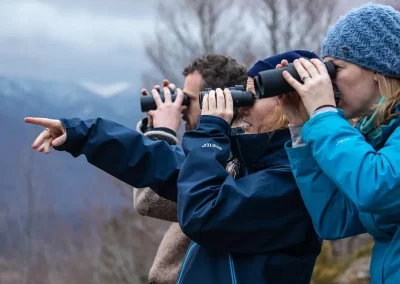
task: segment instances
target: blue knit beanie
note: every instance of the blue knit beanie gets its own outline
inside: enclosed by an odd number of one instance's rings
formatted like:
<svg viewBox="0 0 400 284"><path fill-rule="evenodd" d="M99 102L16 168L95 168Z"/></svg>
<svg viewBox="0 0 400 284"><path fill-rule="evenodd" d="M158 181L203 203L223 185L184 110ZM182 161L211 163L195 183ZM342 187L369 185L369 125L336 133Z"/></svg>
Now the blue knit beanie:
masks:
<svg viewBox="0 0 400 284"><path fill-rule="evenodd" d="M400 78L400 13L389 6L368 3L356 9L351 10L348 14L340 18L337 23L330 28L327 35L322 42L322 57L331 57L347 61L389 77Z"/></svg>
<svg viewBox="0 0 400 284"><path fill-rule="evenodd" d="M254 78L254 77L258 75L259 72L272 69L275 69L277 64L280 64L282 60L286 59L289 63L292 63L295 59L304 58L310 59L315 58L320 59L316 53L310 51L304 50L292 50L294 51L290 51L273 56L267 58L263 60L260 60L257 62L248 70L247 75Z"/></svg>

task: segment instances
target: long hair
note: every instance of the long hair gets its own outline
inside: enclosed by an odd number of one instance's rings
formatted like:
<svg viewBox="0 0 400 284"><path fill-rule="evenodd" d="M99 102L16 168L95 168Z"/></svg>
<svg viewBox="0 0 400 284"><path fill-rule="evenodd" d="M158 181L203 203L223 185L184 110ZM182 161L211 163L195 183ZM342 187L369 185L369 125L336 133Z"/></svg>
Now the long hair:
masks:
<svg viewBox="0 0 400 284"><path fill-rule="evenodd" d="M289 122L288 121L284 115L281 107L279 103L278 101L278 103L274 108L273 112L270 114L263 120L261 125L258 130L259 133L265 132L269 132L280 129L287 128Z"/></svg>
<svg viewBox="0 0 400 284"><path fill-rule="evenodd" d="M274 109L273 112L264 119L261 126L258 128L259 133L264 132L269 132L280 129L284 129L288 127L289 122L284 113L280 104L279 100L277 100L277 104ZM287 94L286 100L289 100L289 103L291 103L300 107L301 98L300 97L296 92L292 92ZM300 115L300 111L298 108L298 112Z"/></svg>
<svg viewBox="0 0 400 284"><path fill-rule="evenodd" d="M379 106L374 122L375 126L378 127L383 124L387 124L390 120L400 115L400 113L393 113L394 108L400 104L400 79L392 78L382 75L378 74L378 82L379 90L381 94L385 99L383 104Z"/></svg>

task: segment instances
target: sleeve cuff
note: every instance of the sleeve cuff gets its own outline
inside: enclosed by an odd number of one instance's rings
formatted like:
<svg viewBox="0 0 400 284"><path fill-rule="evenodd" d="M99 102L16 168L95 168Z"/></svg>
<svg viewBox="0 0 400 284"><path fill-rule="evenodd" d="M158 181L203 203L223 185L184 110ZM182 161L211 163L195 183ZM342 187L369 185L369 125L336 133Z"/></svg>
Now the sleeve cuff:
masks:
<svg viewBox="0 0 400 284"><path fill-rule="evenodd" d="M147 133L145 132L152 131L154 129L151 125L150 127L147 126L148 122L148 118L146 118L148 117L144 118L137 123L136 127L136 131L137 131L142 134Z"/></svg>
<svg viewBox="0 0 400 284"><path fill-rule="evenodd" d="M328 112L338 112L338 110L336 108L332 107L326 107L322 108L314 112L311 116L311 118L312 118L320 114Z"/></svg>
<svg viewBox="0 0 400 284"><path fill-rule="evenodd" d="M291 134L292 146L294 148L302 147L306 145L301 136L302 125L298 125L300 126L289 126L290 134Z"/></svg>
<svg viewBox="0 0 400 284"><path fill-rule="evenodd" d="M311 147L307 146L307 145L300 147L293 147L292 143L293 142L289 141L285 143L285 148L288 155L289 160L292 166L292 168L296 167L297 168L302 168L306 166L310 159L310 156L313 160L314 159L312 155Z"/></svg>
<svg viewBox="0 0 400 284"><path fill-rule="evenodd" d="M175 137L177 136L175 131L169 128L163 127L158 127L153 129L156 131L162 131L174 136Z"/></svg>
<svg viewBox="0 0 400 284"><path fill-rule="evenodd" d="M231 127L230 124L223 119L215 116L207 115L202 115L199 121L198 128L202 128L211 129L224 133L224 134L229 135L231 131Z"/></svg>
<svg viewBox="0 0 400 284"><path fill-rule="evenodd" d="M168 128L161 127L159 128L155 128L152 130L151 131L147 131L144 135L145 136L152 140L159 140L166 141L168 144L173 145L177 145L178 143L178 139L177 139L175 131L172 130Z"/></svg>
<svg viewBox="0 0 400 284"><path fill-rule="evenodd" d="M328 120L346 120L344 113L342 110L338 109L337 112L329 111L322 113L312 117L310 120L305 123L302 129L302 135L303 139L307 145L310 136L312 132L316 127L320 127L321 124ZM323 131L329 131L329 128L325 127L324 127Z"/></svg>
<svg viewBox="0 0 400 284"><path fill-rule="evenodd" d="M60 151L65 151L70 152L75 158L78 154L74 154L72 149L75 149L78 143L80 136L78 132L76 130L76 126L77 126L79 122L75 121L78 119L70 119L63 118L59 119L63 125L66 131L67 140L61 145L57 147L53 147L55 150Z"/></svg>

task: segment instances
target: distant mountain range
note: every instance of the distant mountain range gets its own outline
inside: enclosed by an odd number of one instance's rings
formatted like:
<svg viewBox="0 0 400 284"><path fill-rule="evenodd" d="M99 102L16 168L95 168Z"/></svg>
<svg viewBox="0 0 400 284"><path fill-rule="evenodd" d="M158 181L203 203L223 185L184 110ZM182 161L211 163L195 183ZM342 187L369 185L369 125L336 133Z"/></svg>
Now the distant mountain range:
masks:
<svg viewBox="0 0 400 284"><path fill-rule="evenodd" d="M30 146L36 136L40 133L41 128L23 123L23 118L27 116L36 116L54 118L67 117L92 118L101 117L115 121L134 129L138 120L143 117L139 104L140 88L126 90L122 93L106 98L93 93L78 84L70 82L59 82L22 78L6 77L2 76L0 82L0 202L7 205L11 211L20 212L26 209L27 192L29 187L33 188L37 210L45 210L50 206L60 212L70 212L81 209L89 204L108 204L114 206L120 204L123 200L110 177L106 174L87 163L83 157L76 159L66 153L54 152L47 156L33 151Z"/></svg>

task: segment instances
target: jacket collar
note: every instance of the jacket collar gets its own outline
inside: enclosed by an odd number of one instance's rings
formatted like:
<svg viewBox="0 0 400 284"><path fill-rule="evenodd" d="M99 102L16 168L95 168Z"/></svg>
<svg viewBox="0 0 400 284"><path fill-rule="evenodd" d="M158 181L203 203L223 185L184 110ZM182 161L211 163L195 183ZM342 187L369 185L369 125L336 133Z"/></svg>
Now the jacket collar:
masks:
<svg viewBox="0 0 400 284"><path fill-rule="evenodd" d="M289 129L283 129L272 132L256 134L244 134L231 136L231 148L233 156L237 159L240 164L252 172L261 170L267 168L282 166L288 166L289 164L288 158L284 146L285 143L291 139Z"/></svg>
<svg viewBox="0 0 400 284"><path fill-rule="evenodd" d="M362 131L365 130L361 127L362 125L362 120L354 126L356 127L364 137L369 144L376 150L380 150L385 144L388 139L396 129L399 125L400 117L400 115L391 120L389 123L380 126L379 129L379 135L377 136L371 136L372 131ZM393 110L393 113L399 113L400 111L400 106L396 106ZM376 129L371 129L374 130Z"/></svg>

